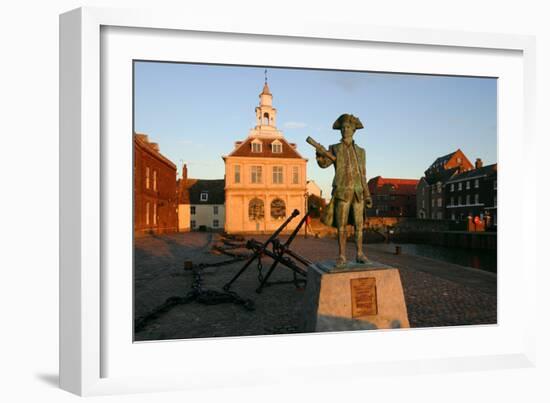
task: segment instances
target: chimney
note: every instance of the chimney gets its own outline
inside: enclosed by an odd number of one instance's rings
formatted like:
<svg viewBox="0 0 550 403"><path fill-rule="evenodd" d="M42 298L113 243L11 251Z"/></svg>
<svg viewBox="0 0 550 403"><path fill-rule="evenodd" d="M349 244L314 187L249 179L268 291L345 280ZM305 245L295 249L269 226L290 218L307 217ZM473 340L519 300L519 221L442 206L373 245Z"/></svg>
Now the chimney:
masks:
<svg viewBox="0 0 550 403"><path fill-rule="evenodd" d="M137 133L135 134L137 138L146 143L150 142L149 141L148 136L145 134Z"/></svg>
<svg viewBox="0 0 550 403"><path fill-rule="evenodd" d="M182 178L183 180L187 180L188 176L188 170L186 164L184 164L182 170Z"/></svg>
<svg viewBox="0 0 550 403"><path fill-rule="evenodd" d="M481 159L479 158L477 158L475 162L475 168L478 169L483 167L483 163Z"/></svg>

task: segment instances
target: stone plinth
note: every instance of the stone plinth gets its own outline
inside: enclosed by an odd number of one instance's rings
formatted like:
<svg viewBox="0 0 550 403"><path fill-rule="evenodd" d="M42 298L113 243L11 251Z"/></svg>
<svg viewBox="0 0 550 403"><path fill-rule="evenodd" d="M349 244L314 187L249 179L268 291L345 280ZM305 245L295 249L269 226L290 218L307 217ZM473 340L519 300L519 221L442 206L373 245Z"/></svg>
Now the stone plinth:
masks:
<svg viewBox="0 0 550 403"><path fill-rule="evenodd" d="M402 286L398 270L394 268L372 261L364 264L349 264L343 268L335 268L335 261L329 261L312 264L308 269L307 284L304 305L305 311L303 327L303 332L337 331L369 329L409 328L409 324Z"/></svg>

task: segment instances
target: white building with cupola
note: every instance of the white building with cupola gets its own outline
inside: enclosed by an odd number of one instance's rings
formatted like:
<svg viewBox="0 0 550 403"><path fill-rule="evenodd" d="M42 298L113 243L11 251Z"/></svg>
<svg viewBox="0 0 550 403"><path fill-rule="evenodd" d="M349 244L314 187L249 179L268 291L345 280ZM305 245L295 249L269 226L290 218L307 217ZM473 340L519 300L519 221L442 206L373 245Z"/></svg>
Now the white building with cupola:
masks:
<svg viewBox="0 0 550 403"><path fill-rule="evenodd" d="M270 233L277 229L295 208L300 211L300 215L292 220L286 231L292 230L298 224L304 213L307 200L306 184L307 180L306 165L308 161L299 154L296 144L288 142L276 125L277 109L273 107L273 98L266 80L263 89L259 96L259 105L255 107L256 125L249 132L248 136L243 140L235 142L233 150L227 155L222 157L225 163L225 230L230 233Z"/></svg>

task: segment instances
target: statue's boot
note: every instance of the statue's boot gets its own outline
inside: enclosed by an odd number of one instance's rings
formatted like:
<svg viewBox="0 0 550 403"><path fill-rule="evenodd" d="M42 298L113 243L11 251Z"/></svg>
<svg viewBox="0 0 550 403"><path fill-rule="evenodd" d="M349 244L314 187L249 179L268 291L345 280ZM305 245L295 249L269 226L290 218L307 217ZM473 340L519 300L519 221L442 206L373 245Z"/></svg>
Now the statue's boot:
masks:
<svg viewBox="0 0 550 403"><path fill-rule="evenodd" d="M345 266L347 262L346 257L346 233L345 228L338 228L338 235L339 251L339 255L336 261L336 266L339 267Z"/></svg>
<svg viewBox="0 0 550 403"><path fill-rule="evenodd" d="M362 252L357 254L356 261L359 263L367 263L368 261L367 257Z"/></svg>
<svg viewBox="0 0 550 403"><path fill-rule="evenodd" d="M362 226L358 228L356 226L355 231L355 239L357 250L356 258L356 262L361 263L367 263L368 261L367 257L364 255L363 250L363 239Z"/></svg>
<svg viewBox="0 0 550 403"><path fill-rule="evenodd" d="M345 256L341 255L339 255L336 261L336 266L338 267L342 267L346 265L347 261Z"/></svg>

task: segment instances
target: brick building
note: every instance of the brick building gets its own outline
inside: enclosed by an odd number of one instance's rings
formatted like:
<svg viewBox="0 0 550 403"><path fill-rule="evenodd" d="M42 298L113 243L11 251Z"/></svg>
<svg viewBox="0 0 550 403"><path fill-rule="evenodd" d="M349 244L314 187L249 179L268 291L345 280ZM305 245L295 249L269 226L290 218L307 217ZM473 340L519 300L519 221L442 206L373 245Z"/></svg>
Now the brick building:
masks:
<svg viewBox="0 0 550 403"><path fill-rule="evenodd" d="M475 168L457 175L447 182L445 186L446 202L446 214L445 218L455 221L467 221L467 230L476 230L495 227L497 223L497 164L483 166L482 161L478 158L475 164ZM474 220L478 222L474 226Z"/></svg>
<svg viewBox="0 0 550 403"><path fill-rule="evenodd" d="M474 167L462 151L459 149L454 152L443 156L436 159L424 173L425 175L419 181L416 194L417 200L417 217L427 219L445 219L445 184L456 175L473 169Z"/></svg>
<svg viewBox="0 0 550 403"><path fill-rule="evenodd" d="M407 179L385 178L378 176L368 180L369 190L373 200L373 207L367 210L368 216L387 217L416 217L416 190L419 180L415 179Z"/></svg>
<svg viewBox="0 0 550 403"><path fill-rule="evenodd" d="M157 233L173 232L177 230L176 194L176 165L160 153L158 144L150 142L147 135L135 133L133 137L134 149L134 234Z"/></svg>

